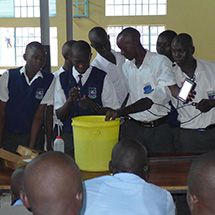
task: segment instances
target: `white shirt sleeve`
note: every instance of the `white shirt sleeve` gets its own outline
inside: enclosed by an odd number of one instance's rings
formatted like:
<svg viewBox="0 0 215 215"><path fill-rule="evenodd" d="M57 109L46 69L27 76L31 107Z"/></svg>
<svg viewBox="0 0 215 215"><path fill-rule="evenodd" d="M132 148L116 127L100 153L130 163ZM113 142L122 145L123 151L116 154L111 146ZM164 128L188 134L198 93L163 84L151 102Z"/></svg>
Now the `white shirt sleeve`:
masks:
<svg viewBox="0 0 215 215"><path fill-rule="evenodd" d="M175 215L175 211L176 211L175 205L172 197L170 193L167 191L168 192L167 195L167 213L165 214L170 215Z"/></svg>
<svg viewBox="0 0 215 215"><path fill-rule="evenodd" d="M45 95L42 100L40 104L42 104L53 105L54 103L54 90L55 82L55 78L53 78L52 82Z"/></svg>
<svg viewBox="0 0 215 215"><path fill-rule="evenodd" d="M9 71L5 71L7 72L4 72L0 78L0 100L4 102L7 102L9 98L8 84L9 76Z"/></svg>
<svg viewBox="0 0 215 215"><path fill-rule="evenodd" d="M66 97L62 88L61 84L60 83L60 79L58 75L56 78L55 86L54 95L54 110L56 110L60 108L64 105L66 101Z"/></svg>
<svg viewBox="0 0 215 215"><path fill-rule="evenodd" d="M115 89L114 88L113 84L108 74L106 74L104 81L103 89L102 94L102 101L103 107L108 107L114 109L118 109L120 107L116 93Z"/></svg>

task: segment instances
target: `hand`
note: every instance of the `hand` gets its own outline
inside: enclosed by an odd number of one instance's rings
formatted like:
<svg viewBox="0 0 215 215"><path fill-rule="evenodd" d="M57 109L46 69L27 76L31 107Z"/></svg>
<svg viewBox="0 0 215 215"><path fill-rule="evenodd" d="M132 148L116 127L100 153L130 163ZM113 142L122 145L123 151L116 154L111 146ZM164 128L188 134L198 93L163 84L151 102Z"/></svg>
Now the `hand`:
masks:
<svg viewBox="0 0 215 215"><path fill-rule="evenodd" d="M200 110L201 112L205 113L211 110L211 108L215 107L215 100L213 99L203 99L198 103L196 105L196 109Z"/></svg>
<svg viewBox="0 0 215 215"><path fill-rule="evenodd" d="M115 119L119 117L118 111L116 110L111 109L107 111L106 114L105 121L115 120Z"/></svg>
<svg viewBox="0 0 215 215"><path fill-rule="evenodd" d="M69 100L73 101L72 102L76 101L78 97L80 92L80 88L76 87L72 87L74 88L70 89L69 94Z"/></svg>
<svg viewBox="0 0 215 215"><path fill-rule="evenodd" d="M84 110L93 110L95 108L96 104L95 102L94 102L90 99L85 96L87 95L85 95L80 99L78 101L80 109L81 108Z"/></svg>
<svg viewBox="0 0 215 215"><path fill-rule="evenodd" d="M183 101L183 104L187 104L187 103L192 101L195 97L196 93L196 91L192 90L188 95L187 99L184 103Z"/></svg>

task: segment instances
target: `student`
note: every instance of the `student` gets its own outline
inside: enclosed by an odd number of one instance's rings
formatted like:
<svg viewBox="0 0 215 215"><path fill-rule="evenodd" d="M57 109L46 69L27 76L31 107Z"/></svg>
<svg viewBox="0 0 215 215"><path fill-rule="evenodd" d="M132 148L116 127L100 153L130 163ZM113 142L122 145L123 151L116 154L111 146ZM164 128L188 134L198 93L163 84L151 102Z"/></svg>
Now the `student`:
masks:
<svg viewBox="0 0 215 215"><path fill-rule="evenodd" d="M192 37L187 34L183 33L178 35L173 39L172 44L172 52L173 58L177 65L174 68L175 79L180 88L186 77L196 83L195 91L197 92L192 104L191 102L186 104L180 101L174 99L172 100L173 104L178 110L178 119L180 122L180 131L178 140L176 143L176 149L178 152L191 153L200 153L215 149L215 103L215 63L194 58L193 56L195 49L193 45Z"/></svg>
<svg viewBox="0 0 215 215"><path fill-rule="evenodd" d="M175 215L175 206L171 194L167 191L155 185L146 182L146 178L148 174L148 157L146 149L141 143L133 139L125 139L118 142L113 148L111 160L109 164L110 172L114 175L104 176L84 181L83 183L85 191L83 209L82 207L81 215L102 215L114 214L121 215L140 215L144 214L163 215Z"/></svg>
<svg viewBox="0 0 215 215"><path fill-rule="evenodd" d="M195 160L193 162L190 169L188 179L187 201L192 215L214 215L215 213L214 194L215 196L215 152L211 151L201 156Z"/></svg>
<svg viewBox="0 0 215 215"><path fill-rule="evenodd" d="M82 184L80 171L74 160L68 155L62 152L58 152L50 151L51 152L46 152L38 156L27 165L24 174L24 190L21 194L21 198L23 203L26 207L31 208L33 215L45 215L49 214L56 215L62 214L63 215L77 215L80 211L82 206L83 196Z"/></svg>
<svg viewBox="0 0 215 215"><path fill-rule="evenodd" d="M75 42L75 40L69 40L65 42L62 47L62 55L64 58L64 62L63 66L61 66L59 70L58 70L53 73L55 77L55 78L61 74L62 72L67 71L71 71L69 70L73 67L72 60L72 47ZM57 118L55 110L53 112L54 130L54 134L53 138L55 139L58 134L58 126L62 127L62 122Z"/></svg>
<svg viewBox="0 0 215 215"><path fill-rule="evenodd" d="M114 86L120 105L122 104L127 94L127 91L125 81L123 74L122 67L125 61L125 58L119 53L111 49L111 43L110 45L109 35L107 35L106 31L101 27L93 27L89 32L88 36L91 43L91 46L97 51L97 55L94 59L91 65L96 67L106 72L110 77Z"/></svg>
<svg viewBox="0 0 215 215"><path fill-rule="evenodd" d="M177 36L176 32L175 32L171 30L167 30L162 32L161 32L158 37L156 45L157 52L160 54L164 55L170 59L172 63L173 62L174 62L172 55L171 47L171 43L175 36Z"/></svg>
<svg viewBox="0 0 215 215"><path fill-rule="evenodd" d="M167 121L167 116L170 109L168 103L171 98L171 93L168 87L175 85L174 75L172 71L172 64L166 57L145 50L140 41L140 34L135 28L125 28L117 37L117 45L121 50L121 54L125 56L128 59L123 66L123 70L126 80L127 88L129 92L129 98L127 106L116 111L108 111L106 119L113 117L112 119L122 116L128 116L121 129L121 138L135 138L144 144L149 152L150 153L158 153L171 152L174 150L172 142L173 138Z"/></svg>
<svg viewBox="0 0 215 215"><path fill-rule="evenodd" d="M76 116L93 115L98 115L105 114L108 108L119 108L119 105L114 87L108 75L103 71L95 67L90 66L91 53L91 49L88 43L84 41L77 41L72 47L72 58L73 68L60 74L56 81L55 96L55 107L56 113L58 117L63 123L63 131L62 135L66 146L65 151L68 152L73 151L73 139L72 134L71 119Z"/></svg>
<svg viewBox="0 0 215 215"><path fill-rule="evenodd" d="M75 40L69 40L65 42L62 47L62 55L64 58L64 62L63 66L61 66L59 70L58 70L53 73L55 77L56 77L62 73L62 72L71 69L73 65L72 66L72 61L71 56L72 58L71 49L72 47L75 42Z"/></svg>
<svg viewBox="0 0 215 215"><path fill-rule="evenodd" d="M44 111L47 105L53 105L54 76L53 75L42 70L41 69L44 65L46 57L45 49L41 43L37 42L31 42L26 47L23 57L26 62L25 66L19 68L7 70L0 79L0 146L9 151L15 152L19 144L20 145L28 146L34 148L38 138L41 128L44 123Z"/></svg>
<svg viewBox="0 0 215 215"><path fill-rule="evenodd" d="M23 204L20 198L20 193L23 188L23 178L25 166L18 168L13 172L13 173L11 176L11 206L7 206L2 208L0 208L0 214L3 215L25 215L32 214Z"/></svg>

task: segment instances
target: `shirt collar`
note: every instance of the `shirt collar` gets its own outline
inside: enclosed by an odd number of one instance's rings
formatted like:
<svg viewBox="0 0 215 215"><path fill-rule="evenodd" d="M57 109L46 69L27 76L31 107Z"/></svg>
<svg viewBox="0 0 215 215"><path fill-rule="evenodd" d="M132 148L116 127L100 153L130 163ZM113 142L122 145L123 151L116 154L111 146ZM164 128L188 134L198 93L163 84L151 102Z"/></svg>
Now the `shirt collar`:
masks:
<svg viewBox="0 0 215 215"><path fill-rule="evenodd" d="M20 200L22 199L18 199L12 206L22 205L24 203Z"/></svg>
<svg viewBox="0 0 215 215"><path fill-rule="evenodd" d="M118 173L114 174L114 177L118 179L123 181L127 181L131 182L134 181L132 182L137 183L139 182L144 183L142 182L146 181L137 175L132 173L122 172L123 173Z"/></svg>
<svg viewBox="0 0 215 215"><path fill-rule="evenodd" d="M24 74L26 81L30 86L33 82L35 80L39 77L43 78L43 76L41 70L37 72L31 81L29 83L29 80L26 73L26 68L24 65L20 70L20 74Z"/></svg>
<svg viewBox="0 0 215 215"><path fill-rule="evenodd" d="M82 79L83 81L88 79L89 76L91 72L92 68L91 64L90 66L86 71L84 74L80 74L82 75ZM78 82L80 73L76 70L74 66L73 66L72 70L73 74L73 76L76 80Z"/></svg>

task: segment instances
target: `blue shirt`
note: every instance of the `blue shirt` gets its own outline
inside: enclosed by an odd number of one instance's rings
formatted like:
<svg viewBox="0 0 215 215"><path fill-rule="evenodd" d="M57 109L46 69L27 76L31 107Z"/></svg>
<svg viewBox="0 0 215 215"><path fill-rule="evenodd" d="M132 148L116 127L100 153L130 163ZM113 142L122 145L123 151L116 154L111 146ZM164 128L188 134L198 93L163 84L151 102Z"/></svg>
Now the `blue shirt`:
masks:
<svg viewBox="0 0 215 215"><path fill-rule="evenodd" d="M21 199L18 199L13 205L13 206L22 205L24 204L22 202Z"/></svg>
<svg viewBox="0 0 215 215"><path fill-rule="evenodd" d="M80 214L83 215L125 215L175 215L175 206L171 194L167 191L155 185L148 183L137 175L129 173L119 173L112 176L103 176L96 178L84 181L83 183L84 187L84 202L82 210Z"/></svg>

